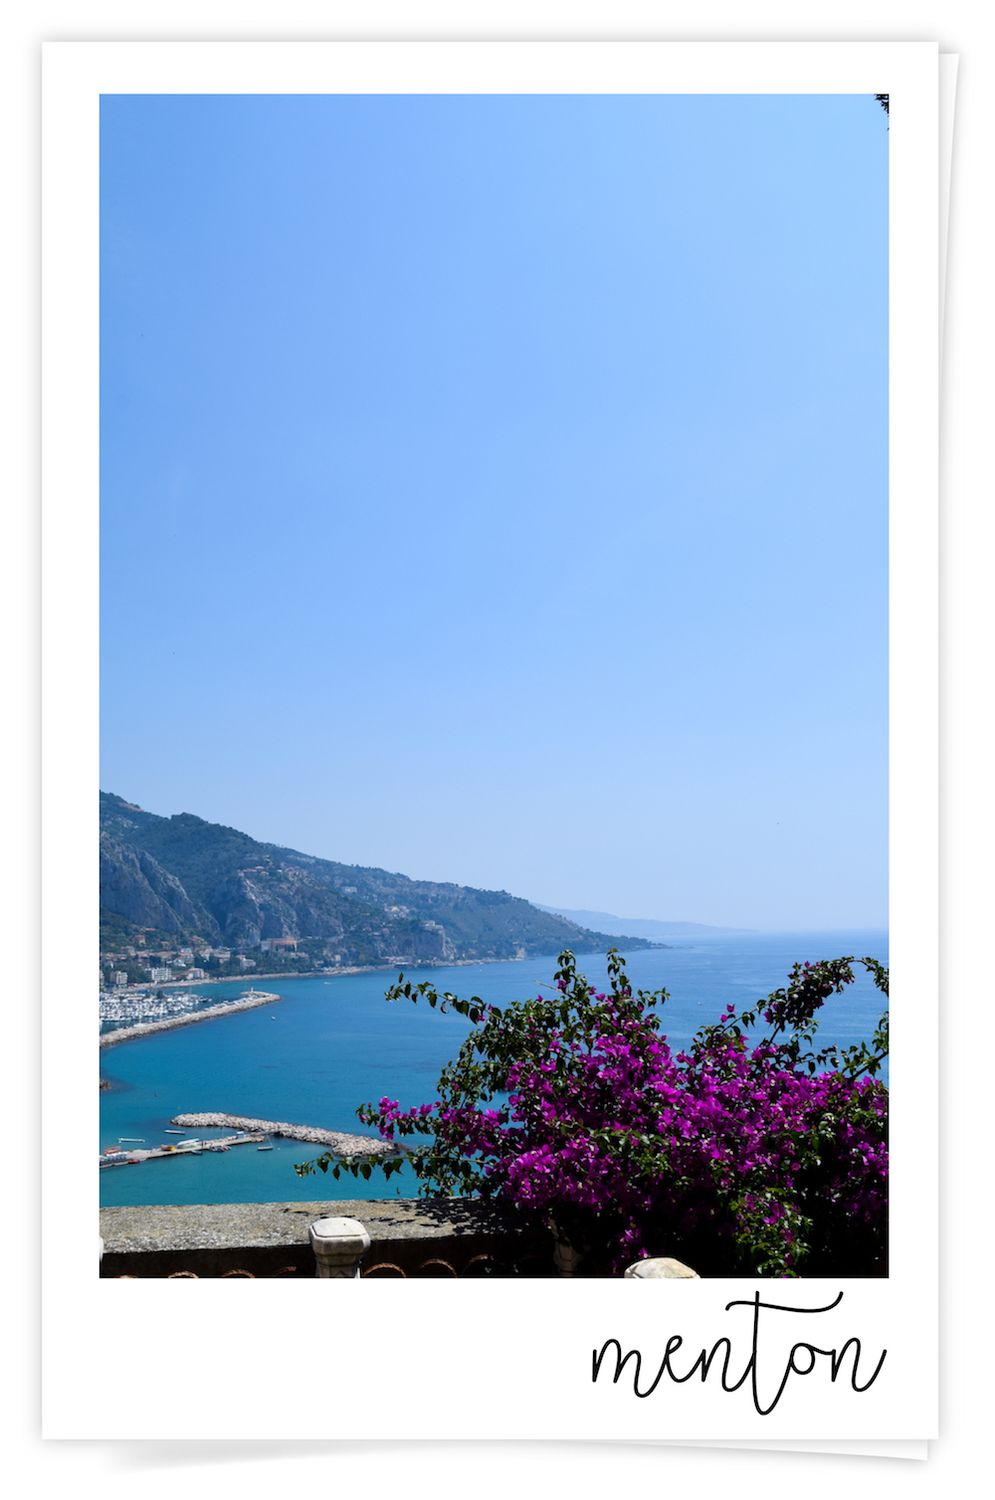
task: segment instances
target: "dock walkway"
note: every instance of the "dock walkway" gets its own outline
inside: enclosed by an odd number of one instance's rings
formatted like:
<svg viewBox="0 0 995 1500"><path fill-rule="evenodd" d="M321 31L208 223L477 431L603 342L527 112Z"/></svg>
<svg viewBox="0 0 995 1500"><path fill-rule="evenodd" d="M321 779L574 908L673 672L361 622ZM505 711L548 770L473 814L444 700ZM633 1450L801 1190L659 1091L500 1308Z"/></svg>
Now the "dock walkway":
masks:
<svg viewBox="0 0 995 1500"><path fill-rule="evenodd" d="M111 1150L102 1154L100 1160L101 1169L134 1164L139 1164L152 1160L198 1155L205 1151L225 1151L236 1145L255 1144L263 1142L265 1138L263 1134L253 1133L213 1139L209 1141L179 1142L149 1149L129 1149Z"/></svg>

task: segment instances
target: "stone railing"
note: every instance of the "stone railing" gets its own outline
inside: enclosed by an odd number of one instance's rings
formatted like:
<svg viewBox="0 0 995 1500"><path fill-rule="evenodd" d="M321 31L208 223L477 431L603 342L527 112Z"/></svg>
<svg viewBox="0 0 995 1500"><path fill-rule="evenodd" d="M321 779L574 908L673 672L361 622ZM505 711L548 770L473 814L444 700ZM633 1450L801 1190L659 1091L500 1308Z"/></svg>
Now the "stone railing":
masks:
<svg viewBox="0 0 995 1500"><path fill-rule="evenodd" d="M551 1243L534 1236L490 1206L470 1199L433 1199L124 1207L101 1209L100 1233L103 1244L102 1277L235 1276L270 1277L316 1277L316 1244L310 1226L330 1217L358 1221L370 1242L355 1249L362 1277L555 1276Z"/></svg>
<svg viewBox="0 0 995 1500"><path fill-rule="evenodd" d="M320 1278L324 1279L521 1277L540 1278L612 1274L584 1264L574 1253L548 1236L527 1228L492 1205L466 1198L435 1199L128 1207L102 1209L100 1216L101 1253L100 1274L106 1278ZM642 1260L624 1273L627 1278L694 1278L695 1273L673 1259Z"/></svg>

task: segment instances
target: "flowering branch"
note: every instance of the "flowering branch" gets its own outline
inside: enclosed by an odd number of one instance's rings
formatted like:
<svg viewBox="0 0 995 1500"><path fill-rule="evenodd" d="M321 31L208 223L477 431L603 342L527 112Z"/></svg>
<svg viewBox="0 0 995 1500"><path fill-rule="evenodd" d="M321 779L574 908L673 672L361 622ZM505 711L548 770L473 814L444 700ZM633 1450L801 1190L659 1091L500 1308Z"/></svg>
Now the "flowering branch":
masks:
<svg viewBox="0 0 995 1500"><path fill-rule="evenodd" d="M889 1048L886 1010L868 1045L814 1049L818 1012L855 979L854 965L863 966L887 996L888 972L876 959L847 957L793 966L786 985L746 1012L729 1005L717 1024L702 1026L686 1051L673 1053L660 1027L667 990L633 992L620 954L610 951L608 991L598 993L578 971L572 953L560 954L551 994L500 1008L473 996L468 1000L399 978L387 994L463 1014L474 1026L439 1078L436 1100L405 1110L388 1097L359 1108L359 1119L397 1146L396 1155L376 1161L327 1153L297 1169L369 1177L373 1171L414 1170L423 1193L460 1193L500 1199L586 1249L605 1251L614 1263L691 1245L698 1265L711 1254L720 1268L790 1276L830 1261L859 1267L849 1274L873 1274L883 1266L887 1175L887 1090L875 1077ZM751 1045L750 1033L767 1027L760 1041Z"/></svg>

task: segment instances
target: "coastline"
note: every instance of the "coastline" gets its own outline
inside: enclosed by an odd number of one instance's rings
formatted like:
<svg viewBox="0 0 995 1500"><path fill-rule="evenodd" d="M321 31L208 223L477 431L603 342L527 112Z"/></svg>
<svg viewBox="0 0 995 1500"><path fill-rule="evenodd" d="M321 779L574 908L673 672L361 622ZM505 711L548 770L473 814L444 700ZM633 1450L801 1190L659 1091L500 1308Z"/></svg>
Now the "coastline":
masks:
<svg viewBox="0 0 995 1500"><path fill-rule="evenodd" d="M364 965L352 965L303 971L270 971L221 976L193 980L177 979L154 984L143 982L125 986L121 992L126 994L157 989L179 990L187 988L198 990L208 986L227 984L250 983L260 980L288 980L343 977L379 973L400 974L422 969L476 967L483 965L523 962L540 957L557 958L556 954L545 955L529 954L510 957L491 957L398 961L386 964ZM657 949L667 949L673 945L659 943L652 945ZM582 950L577 956L586 957L586 951Z"/></svg>
<svg viewBox="0 0 995 1500"><path fill-rule="evenodd" d="M472 967L484 964L515 962L526 962L527 958L543 955L527 955L523 957L503 958L496 957L422 961L402 961L388 964L344 966L307 971L252 972L252 974L232 975L196 980L171 980L156 986L145 984L127 987L143 990L154 988L168 989L199 988L209 985L229 984L259 980L292 980L306 978L330 978L372 973L397 973L424 968Z"/></svg>
<svg viewBox="0 0 995 1500"><path fill-rule="evenodd" d="M234 1014L280 1001L283 997L274 993L255 993L250 996L227 1002L185 1015L165 1018L157 1021L138 1023L100 1036L99 1043L100 1050L137 1038Z"/></svg>

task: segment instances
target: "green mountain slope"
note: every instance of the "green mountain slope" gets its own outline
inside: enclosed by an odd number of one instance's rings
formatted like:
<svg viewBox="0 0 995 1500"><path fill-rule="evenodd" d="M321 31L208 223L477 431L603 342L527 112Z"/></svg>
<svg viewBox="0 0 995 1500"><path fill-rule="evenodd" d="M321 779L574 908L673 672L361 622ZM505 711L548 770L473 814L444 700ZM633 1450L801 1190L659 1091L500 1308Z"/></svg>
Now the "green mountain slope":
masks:
<svg viewBox="0 0 995 1500"><path fill-rule="evenodd" d="M257 841L242 832L185 813L163 818L109 793L100 793L102 918L250 951L269 938L322 939L340 963L421 962L508 958L561 951L603 952L621 939L586 928L507 893L416 880L383 870L343 864ZM629 951L655 945L634 935L622 940Z"/></svg>

